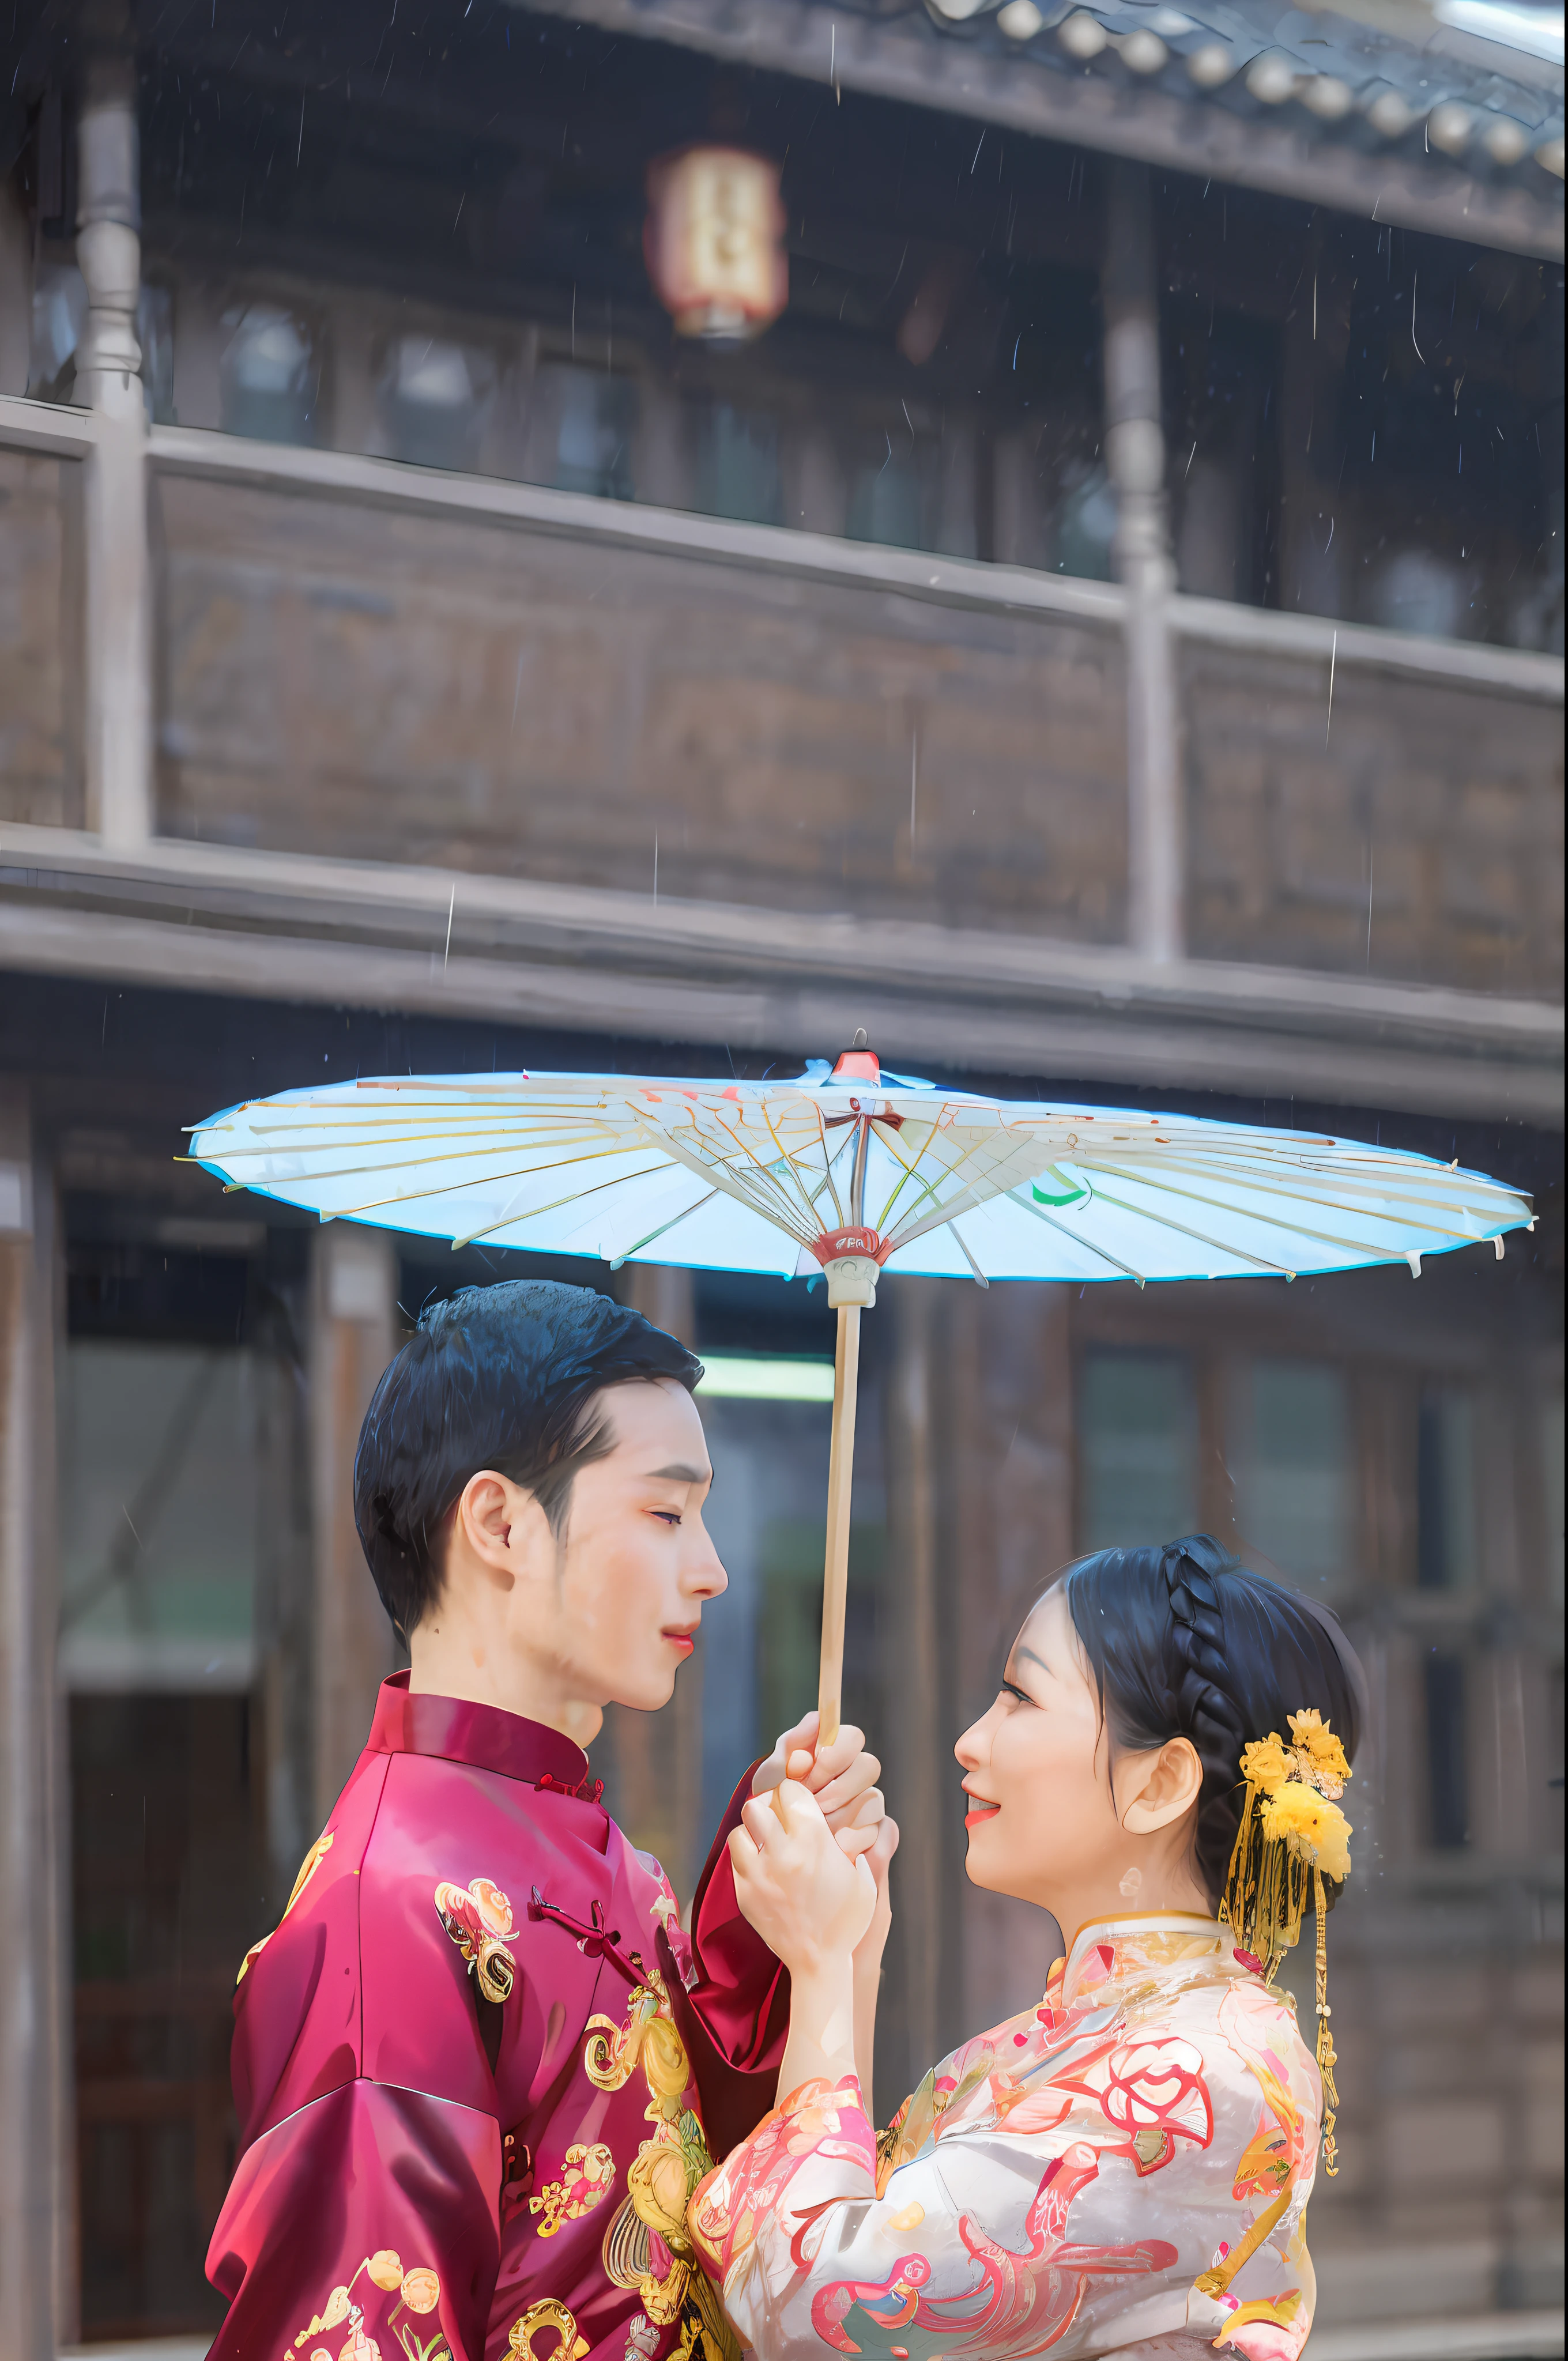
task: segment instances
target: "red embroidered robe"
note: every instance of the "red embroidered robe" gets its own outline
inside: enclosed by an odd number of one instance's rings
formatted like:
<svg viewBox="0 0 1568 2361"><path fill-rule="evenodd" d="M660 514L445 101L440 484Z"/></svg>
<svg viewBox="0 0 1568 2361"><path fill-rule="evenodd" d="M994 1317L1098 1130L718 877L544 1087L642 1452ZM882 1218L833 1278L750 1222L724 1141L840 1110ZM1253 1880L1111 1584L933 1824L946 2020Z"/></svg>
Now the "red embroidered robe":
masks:
<svg viewBox="0 0 1568 2361"><path fill-rule="evenodd" d="M406 1674L383 1685L367 1745L303 1868L280 1927L247 1956L236 1992L233 2070L243 2152L208 2254L208 2277L232 2302L212 2361L657 2361L673 2353L717 2361L735 2347L685 2231L685 2204L700 2178L772 2105L789 2006L785 1973L740 1916L723 1842L750 1784L739 1790L700 1883L688 1942L659 1864L635 1850L600 1805L582 1751L554 1730L496 1709L408 1692Z"/></svg>

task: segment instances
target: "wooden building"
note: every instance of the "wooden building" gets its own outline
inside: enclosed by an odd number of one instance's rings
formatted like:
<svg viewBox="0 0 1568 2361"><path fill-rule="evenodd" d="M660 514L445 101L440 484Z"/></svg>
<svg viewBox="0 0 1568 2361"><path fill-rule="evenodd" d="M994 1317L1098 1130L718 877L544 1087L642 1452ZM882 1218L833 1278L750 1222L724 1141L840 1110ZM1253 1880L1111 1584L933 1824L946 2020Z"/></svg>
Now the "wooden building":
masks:
<svg viewBox="0 0 1568 2361"><path fill-rule="evenodd" d="M241 1095L361 1071L598 1067L761 1074L867 1031L888 1061L1007 1092L1140 1102L1375 1136L1484 1167L1537 1193L1535 1235L1408 1273L1143 1291L892 1282L872 1323L857 1491L851 1684L903 1826L881 2106L949 2041L1039 1987L1049 1930L965 1887L952 1736L983 1703L1035 1586L1078 1548L1208 1527L1339 1606L1366 1653L1378 1727L1357 1776L1358 1874L1335 1925L1343 2169L1312 2202L1324 2336L1370 2355L1385 2322L1432 2321L1431 2353L1500 2352L1498 2313L1538 2352L1561 2290L1563 1678L1563 70L1540 29L1485 0L1376 0L1356 14L1024 0L429 0L411 9L23 0L0 104L0 2357L50 2361L61 2344L210 2328L200 2257L233 2156L225 2053L235 1962L276 1913L358 1746L390 1649L348 1515L348 1466L364 1400L419 1302L510 1261L300 1220L179 1165L180 1126ZM613 1717L598 1752L622 1814L686 1888L727 1783L810 1695L827 1418L809 1380L830 1331L803 1287L573 1266L752 1374L702 1397L722 1476L713 1520L733 1580L665 1717ZM714 140L782 165L789 302L745 342L678 336L651 287L641 243L651 161Z"/></svg>

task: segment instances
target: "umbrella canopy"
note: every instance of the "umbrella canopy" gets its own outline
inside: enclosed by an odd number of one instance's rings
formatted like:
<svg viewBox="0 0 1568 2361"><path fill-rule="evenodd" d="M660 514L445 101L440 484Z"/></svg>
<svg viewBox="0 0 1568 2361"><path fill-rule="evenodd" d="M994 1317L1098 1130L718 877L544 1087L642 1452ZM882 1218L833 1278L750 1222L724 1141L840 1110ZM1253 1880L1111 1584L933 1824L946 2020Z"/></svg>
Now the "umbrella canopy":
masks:
<svg viewBox="0 0 1568 2361"><path fill-rule="evenodd" d="M1317 1273L1427 1257L1530 1224L1529 1201L1485 1176L1420 1157L1310 1132L1268 1130L1124 1109L999 1100L882 1072L873 1052L857 1049L790 1081L757 1082L562 1073L381 1078L303 1089L239 1104L192 1128L194 1157L227 1182L319 1213L450 1239L554 1253L794 1275L851 1261L872 1268L830 1275L831 1299L872 1302L878 1271L1087 1282Z"/></svg>
<svg viewBox="0 0 1568 2361"><path fill-rule="evenodd" d="M757 1082L575 1073L380 1078L309 1088L237 1105L194 1127L194 1158L226 1182L319 1213L450 1239L553 1253L824 1278L838 1319L819 1695L822 1743L839 1730L860 1320L883 1272L1084 1281L1299 1275L1405 1260L1419 1277L1423 1257L1491 1238L1532 1223L1528 1201L1486 1177L1420 1157L1312 1133L1249 1128L1132 1110L998 1100L884 1071L861 1038L833 1065L813 1060L795 1080Z"/></svg>

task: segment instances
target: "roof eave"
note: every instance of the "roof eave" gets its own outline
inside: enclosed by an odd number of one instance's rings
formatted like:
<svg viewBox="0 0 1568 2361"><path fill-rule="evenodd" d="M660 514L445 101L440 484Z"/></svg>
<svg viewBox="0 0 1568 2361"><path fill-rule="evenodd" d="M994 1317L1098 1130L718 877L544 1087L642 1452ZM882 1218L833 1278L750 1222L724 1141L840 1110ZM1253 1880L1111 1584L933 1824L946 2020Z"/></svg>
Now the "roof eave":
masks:
<svg viewBox="0 0 1568 2361"><path fill-rule="evenodd" d="M684 47L740 63L979 119L1039 137L1410 228L1551 259L1564 258L1564 219L1561 203L1519 185L1489 183L1452 164L1398 153L1368 154L1332 137L1311 137L1299 120L1254 119L1102 71L1059 72L1025 56L1002 56L974 41L935 38L921 17L879 21L831 8L825 0L511 0L529 11Z"/></svg>

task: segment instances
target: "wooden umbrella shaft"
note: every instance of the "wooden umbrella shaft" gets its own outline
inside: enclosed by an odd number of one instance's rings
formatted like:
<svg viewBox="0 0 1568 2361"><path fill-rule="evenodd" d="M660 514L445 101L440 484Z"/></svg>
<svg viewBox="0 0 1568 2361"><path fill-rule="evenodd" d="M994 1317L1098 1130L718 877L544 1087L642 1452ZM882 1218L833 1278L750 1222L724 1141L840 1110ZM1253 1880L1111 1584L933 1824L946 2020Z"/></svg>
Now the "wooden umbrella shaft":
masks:
<svg viewBox="0 0 1568 2361"><path fill-rule="evenodd" d="M839 1308L830 1453L819 1687L819 1746L830 1745L839 1734L840 1721L850 1530L860 1345L861 1306L851 1305Z"/></svg>

